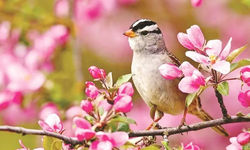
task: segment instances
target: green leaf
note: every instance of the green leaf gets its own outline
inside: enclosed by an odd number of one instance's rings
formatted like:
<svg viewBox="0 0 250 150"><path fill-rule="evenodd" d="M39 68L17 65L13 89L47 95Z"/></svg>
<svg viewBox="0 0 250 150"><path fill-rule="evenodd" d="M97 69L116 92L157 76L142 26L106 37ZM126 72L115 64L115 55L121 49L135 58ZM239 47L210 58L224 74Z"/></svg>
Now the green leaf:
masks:
<svg viewBox="0 0 250 150"><path fill-rule="evenodd" d="M112 119L107 123L115 122L119 122L131 124L136 124L136 122L132 119L131 118L122 116L118 116L118 117Z"/></svg>
<svg viewBox="0 0 250 150"><path fill-rule="evenodd" d="M239 48L234 50L226 57L226 61L230 62L230 63L239 55L246 49L248 45L244 45L246 46L243 46Z"/></svg>
<svg viewBox="0 0 250 150"><path fill-rule="evenodd" d="M229 87L228 82L225 81L223 82L219 84L218 83L217 89L220 93L221 94L225 96L227 96L229 93Z"/></svg>
<svg viewBox="0 0 250 150"><path fill-rule="evenodd" d="M159 145L154 144L152 145L151 145L147 147L145 147L139 150L160 150L161 146Z"/></svg>
<svg viewBox="0 0 250 150"><path fill-rule="evenodd" d="M129 81L130 79L133 75L134 74L128 74L120 76L114 86L117 87L118 87L124 83Z"/></svg>
<svg viewBox="0 0 250 150"><path fill-rule="evenodd" d="M235 63L232 63L230 67L231 70L229 71L231 72L241 67L243 67L249 65L250 65L250 59L243 59Z"/></svg>
<svg viewBox="0 0 250 150"><path fill-rule="evenodd" d="M250 143L248 143L242 147L242 150L250 150Z"/></svg>
<svg viewBox="0 0 250 150"><path fill-rule="evenodd" d="M51 150L61 150L62 148L62 141L58 139L53 141L51 146Z"/></svg>
<svg viewBox="0 0 250 150"><path fill-rule="evenodd" d="M171 150L169 146L169 142L165 141L161 141L161 142L163 145L165 149L166 150Z"/></svg>
<svg viewBox="0 0 250 150"><path fill-rule="evenodd" d="M197 96L197 92L195 93L191 93L187 95L185 102L186 107L188 108L189 106Z"/></svg>
<svg viewBox="0 0 250 150"><path fill-rule="evenodd" d="M124 123L120 122L118 125L117 130L115 131L120 131L129 132L130 131L129 124L128 123Z"/></svg>
<svg viewBox="0 0 250 150"><path fill-rule="evenodd" d="M44 150L61 150L62 148L62 141L56 138L47 136L44 136L43 141L43 145L42 143ZM61 147L60 145L61 142Z"/></svg>
<svg viewBox="0 0 250 150"><path fill-rule="evenodd" d="M108 75L106 77L106 83L109 88L110 88L114 85L113 84L112 72L108 73Z"/></svg>

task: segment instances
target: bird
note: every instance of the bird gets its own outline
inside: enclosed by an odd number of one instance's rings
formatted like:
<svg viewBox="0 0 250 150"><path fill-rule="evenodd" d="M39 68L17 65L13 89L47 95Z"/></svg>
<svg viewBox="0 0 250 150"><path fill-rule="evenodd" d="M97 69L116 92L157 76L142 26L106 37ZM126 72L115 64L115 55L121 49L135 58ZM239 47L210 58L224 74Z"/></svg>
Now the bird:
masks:
<svg viewBox="0 0 250 150"><path fill-rule="evenodd" d="M154 122L157 122L163 117L164 113L173 115L177 115L183 113L183 117L181 121L181 125L185 125L185 119L187 113L194 115L204 121L214 120L206 111L202 109L202 108L199 96L186 108L185 101L187 94L182 92L178 89L178 84L181 79L177 78L173 80L167 80L162 77L158 69L162 64L167 63L171 63L180 66L180 62L178 58L173 55L166 47L163 35L157 24L153 21L148 19L140 19L135 21L125 33L124 31L124 35L128 37L128 41L129 45L133 52L132 62L131 67L132 79L135 86L139 94L144 101L150 108L150 115ZM223 136L228 137L229 135L225 129L221 126L218 125L211 128L218 133Z"/></svg>

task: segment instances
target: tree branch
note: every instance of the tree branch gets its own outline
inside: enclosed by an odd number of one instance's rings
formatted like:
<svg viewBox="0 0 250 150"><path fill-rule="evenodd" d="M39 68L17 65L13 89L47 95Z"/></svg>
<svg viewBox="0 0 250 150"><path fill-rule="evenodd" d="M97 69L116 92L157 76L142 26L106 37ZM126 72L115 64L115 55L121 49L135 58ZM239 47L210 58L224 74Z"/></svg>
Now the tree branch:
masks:
<svg viewBox="0 0 250 150"><path fill-rule="evenodd" d="M223 118L213 120L204 122L201 122L193 124L187 126L177 127L172 127L164 129L153 130L139 131L134 131L129 133L129 137L151 136L161 135L172 135L181 133L186 132L199 130L210 127L218 125L241 122L250 122L250 117L248 116L231 116L231 117L227 119ZM54 137L62 140L67 144L71 144L71 148L79 144L84 144L84 141L80 141L75 138L71 137L69 137L56 133L49 132L41 130L23 128L23 127L4 126L0 126L0 131L6 131L11 132L20 133L23 135L31 134L34 135L40 135Z"/></svg>
<svg viewBox="0 0 250 150"><path fill-rule="evenodd" d="M186 126L178 127L172 127L164 129L155 130L143 131L134 131L129 133L129 137L149 136L162 135L160 136L167 134L168 136L170 135L177 134L185 132L200 130L206 128L218 125L229 124L229 123L246 122L250 122L250 117L244 116L239 116L241 117L235 116L231 116L231 118L226 119L222 118L208 121L202 122L197 123Z"/></svg>

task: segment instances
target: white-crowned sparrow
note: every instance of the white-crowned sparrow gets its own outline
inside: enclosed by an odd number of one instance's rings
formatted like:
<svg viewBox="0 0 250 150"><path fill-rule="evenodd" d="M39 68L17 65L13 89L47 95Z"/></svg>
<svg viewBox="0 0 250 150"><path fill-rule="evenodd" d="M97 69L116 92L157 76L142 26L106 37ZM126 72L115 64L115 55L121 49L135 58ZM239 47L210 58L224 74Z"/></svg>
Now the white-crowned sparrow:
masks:
<svg viewBox="0 0 250 150"><path fill-rule="evenodd" d="M179 60L171 53L166 48L163 36L160 30L155 22L147 19L140 19L135 22L131 25L129 30L124 33L128 38L129 44L133 52L133 58L131 67L133 76L133 81L136 88L142 98L151 109L150 113L151 117L155 122L159 121L162 117L164 113L175 115L179 114L184 113L184 120L185 118L186 112L195 115L204 121L213 120L201 107L200 102L198 97L188 108L189 109L185 109L185 99L187 95L186 93L182 93L178 88L178 84L181 79L168 80L164 79L161 75L158 69L162 64L167 63L172 63L178 66L180 65ZM212 128L220 134L224 136L229 136L225 129L220 126L216 126Z"/></svg>

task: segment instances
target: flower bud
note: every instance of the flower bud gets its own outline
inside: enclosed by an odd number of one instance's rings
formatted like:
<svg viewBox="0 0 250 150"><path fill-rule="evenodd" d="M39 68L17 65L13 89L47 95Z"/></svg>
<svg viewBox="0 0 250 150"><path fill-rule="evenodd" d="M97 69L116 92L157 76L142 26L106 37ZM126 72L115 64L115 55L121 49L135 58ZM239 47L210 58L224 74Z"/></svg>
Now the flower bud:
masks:
<svg viewBox="0 0 250 150"><path fill-rule="evenodd" d="M248 67L243 68L240 72L240 76L241 80L249 86L250 86L250 68Z"/></svg>
<svg viewBox="0 0 250 150"><path fill-rule="evenodd" d="M134 90L132 84L129 82L127 82L123 84L119 87L118 91L118 95L123 94L130 95L128 96L133 96L134 92Z"/></svg>
<svg viewBox="0 0 250 150"><path fill-rule="evenodd" d="M159 70L161 74L165 79L172 80L178 77L181 77L182 73L182 72L176 65L172 64L164 64L160 66L159 69Z"/></svg>
<svg viewBox="0 0 250 150"><path fill-rule="evenodd" d="M245 92L240 92L238 96L238 100L240 101L241 105L245 107L249 107L250 105L250 90L249 90Z"/></svg>
<svg viewBox="0 0 250 150"><path fill-rule="evenodd" d="M242 144L242 146L247 144L250 140L250 133L248 132L242 132L244 133L240 133L237 137L237 141L241 146Z"/></svg>
<svg viewBox="0 0 250 150"><path fill-rule="evenodd" d="M88 69L91 75L94 79L102 79L106 78L106 74L104 70L102 69L100 69L95 66L90 66L92 67L88 67L90 68Z"/></svg>
<svg viewBox="0 0 250 150"><path fill-rule="evenodd" d="M82 100L81 103L81 107L85 112L89 114L90 113L93 111L93 107L92 103L88 100Z"/></svg>
<svg viewBox="0 0 250 150"><path fill-rule="evenodd" d="M132 100L131 96L123 94L122 95L118 95L114 100L114 107L116 112L121 112L126 113L130 111L131 111L131 110L133 106Z"/></svg>
<svg viewBox="0 0 250 150"><path fill-rule="evenodd" d="M85 92L88 97L92 99L94 99L98 96L99 92L98 88L97 88L93 82L91 82L87 81L86 83L85 81L86 87Z"/></svg>

